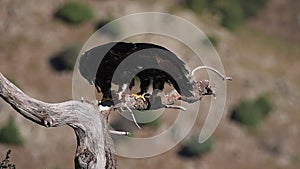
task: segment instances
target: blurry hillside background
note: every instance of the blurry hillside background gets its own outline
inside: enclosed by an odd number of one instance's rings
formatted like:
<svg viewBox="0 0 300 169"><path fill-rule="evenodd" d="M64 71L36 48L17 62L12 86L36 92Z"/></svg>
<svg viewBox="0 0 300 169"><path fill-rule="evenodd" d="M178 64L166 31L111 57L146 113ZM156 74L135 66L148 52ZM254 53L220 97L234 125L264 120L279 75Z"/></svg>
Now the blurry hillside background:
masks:
<svg viewBox="0 0 300 169"><path fill-rule="evenodd" d="M209 141L203 144L198 144L194 138L199 134L205 114L201 113L192 131L186 139L173 149L159 156L143 159L131 159L118 157L118 168L127 169L150 169L154 168L167 169L192 169L196 168L211 169L217 168L232 169L251 169L255 168L274 169L279 169L283 168L296 169L300 168L300 116L299 112L300 90L300 80L299 76L300 66L300 1L290 0L254 0L250 1L242 0L175 0L157 1L103 0L75 1L59 0L55 1L21 0L0 0L0 71L27 94L35 98L49 102L58 102L72 99L72 66L82 45L94 31L109 21L122 16L139 12L153 11L170 13L185 18L197 26L206 33L218 52L222 60L226 74L232 76L234 81L228 83L227 103L225 113L219 126ZM11 159L18 169L36 168L59 169L69 169L74 168L73 159L76 143L72 128L64 127L47 129L33 124L22 117L0 99L0 160L4 159L7 149L12 149ZM164 118L142 127L144 133L152 133L160 130L171 121ZM113 36L119 30L114 30L109 34Z"/></svg>

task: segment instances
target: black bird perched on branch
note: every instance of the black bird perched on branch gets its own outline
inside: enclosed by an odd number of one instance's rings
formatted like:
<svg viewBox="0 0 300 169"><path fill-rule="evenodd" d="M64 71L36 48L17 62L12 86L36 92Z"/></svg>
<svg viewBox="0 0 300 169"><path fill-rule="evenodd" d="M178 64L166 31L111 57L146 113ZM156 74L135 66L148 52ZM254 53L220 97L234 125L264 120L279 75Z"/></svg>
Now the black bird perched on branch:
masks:
<svg viewBox="0 0 300 169"><path fill-rule="evenodd" d="M114 42L95 47L83 53L80 59L79 66L80 72L86 80L87 80L96 87L98 92L102 92L104 99L111 98L111 82L120 86L118 91L120 95L128 88L131 89L134 85L134 77L138 77L141 83L139 95L142 95L146 93L150 85L150 81L153 81L153 94L157 94L157 92L163 90L165 83L169 83L182 95L189 97L193 96L192 92L193 88L188 76L189 72L185 67L185 63L172 52L161 46L149 43L135 43Z"/></svg>
<svg viewBox="0 0 300 169"><path fill-rule="evenodd" d="M147 110L151 108L155 109L164 107L169 108L174 108L184 110L185 108L178 106L166 105L162 104L161 99L157 94L158 92L163 90L165 84L167 83L172 85L178 93L178 97L187 102L194 102L201 99L202 95L214 95L214 93L209 86L209 81L201 82L195 82L191 80L191 78L196 70L203 69L208 69L213 71L223 78L225 80L230 80L215 69L205 66L200 66L196 68L190 73L185 67L185 63L172 52L169 50L161 46L149 43L136 43L113 42L95 47L83 53L80 59L79 66L80 73L89 83L95 85L98 92L102 92L103 96L99 106L106 106L111 107L116 104L123 105L119 108L122 112L124 107L130 112L135 124L139 127L131 110L130 107L139 110ZM134 85L134 78L136 77L140 79L140 91L136 94L122 96L122 95L127 89L131 90ZM117 100L112 101L112 93L111 84L113 83L119 86ZM153 90L152 95L147 94L151 81L152 81ZM121 99L126 99L122 101Z"/></svg>

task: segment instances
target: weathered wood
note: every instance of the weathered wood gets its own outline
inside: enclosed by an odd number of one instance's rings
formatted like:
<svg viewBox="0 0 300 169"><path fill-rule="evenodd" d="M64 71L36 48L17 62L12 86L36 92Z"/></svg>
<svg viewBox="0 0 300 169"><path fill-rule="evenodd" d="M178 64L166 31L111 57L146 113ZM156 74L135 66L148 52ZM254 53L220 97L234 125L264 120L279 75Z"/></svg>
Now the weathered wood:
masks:
<svg viewBox="0 0 300 169"><path fill-rule="evenodd" d="M94 103L81 101L70 101L59 103L46 103L35 99L28 96L10 82L0 73L0 96L16 110L16 111L29 120L46 127L57 127L67 125L73 128L75 132L77 140L77 148L75 156L75 169L116 169L116 159L114 153L115 153L113 143L108 128L107 118L108 114L99 113L97 102Z"/></svg>
<svg viewBox="0 0 300 169"><path fill-rule="evenodd" d="M98 110L98 101L93 102L81 100L82 101L70 101L59 103L46 103L35 99L28 96L10 82L0 73L0 96L8 103L19 113L26 118L40 125L47 127L55 127L67 125L73 128L77 139L77 148L75 156L75 169L116 169L116 162L114 146L108 127L108 120L107 120L111 110ZM193 96L189 97L185 97L178 94L175 90L166 95L157 98L161 99L160 104L155 105L154 109L165 108L175 108L183 110L186 108L174 105L176 101L180 100L191 103L201 100L204 95L216 95L210 88L208 79L203 81L193 82ZM131 95L125 95L120 102L113 107L116 108L124 108L140 110L142 108L147 109L147 102L144 101L140 102ZM224 80L232 80L215 70L214 70ZM198 67L193 72L198 69L207 68L205 67Z"/></svg>

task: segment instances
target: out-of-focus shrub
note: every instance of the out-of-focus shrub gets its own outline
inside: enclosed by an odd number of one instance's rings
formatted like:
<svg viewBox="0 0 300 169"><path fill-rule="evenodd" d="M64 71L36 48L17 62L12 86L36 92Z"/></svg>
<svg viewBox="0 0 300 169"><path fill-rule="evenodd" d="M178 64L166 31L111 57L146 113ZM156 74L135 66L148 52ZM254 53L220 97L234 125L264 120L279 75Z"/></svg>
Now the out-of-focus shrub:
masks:
<svg viewBox="0 0 300 169"><path fill-rule="evenodd" d="M60 52L50 59L50 63L53 68L58 71L69 71L73 70L74 66L76 62L76 60L81 48L81 46L77 44L72 45L68 46L67 46L63 48Z"/></svg>
<svg viewBox="0 0 300 169"><path fill-rule="evenodd" d="M225 27L229 29L235 29L243 23L245 19L254 16L266 5L268 0L253 0L249 1L243 0L225 0L227 1L221 0L185 0L184 3L185 6L193 11L198 14L201 14L204 10L205 9L210 12L219 16L221 20L221 24Z"/></svg>
<svg viewBox="0 0 300 169"><path fill-rule="evenodd" d="M24 141L24 140L21 135L18 128L15 123L13 118L10 118L3 128L0 131L0 142L8 144L19 145L23 145Z"/></svg>
<svg viewBox="0 0 300 169"><path fill-rule="evenodd" d="M122 26L117 22L111 22L115 19L112 17L107 17L109 18L98 21L96 25L95 24L95 29L97 30L101 29L101 32L98 32L104 34L111 37L116 37L120 35L122 30ZM109 25L105 25L107 24L109 23Z"/></svg>
<svg viewBox="0 0 300 169"><path fill-rule="evenodd" d="M209 45L210 43L216 48L217 48L219 43L219 39L214 35L209 35L207 36L208 40L207 38L203 43L206 45Z"/></svg>
<svg viewBox="0 0 300 169"><path fill-rule="evenodd" d="M91 20L94 16L93 10L87 5L79 2L73 1L71 2L69 2L61 6L55 13L55 17L64 21L70 24L77 25L85 22Z"/></svg>
<svg viewBox="0 0 300 169"><path fill-rule="evenodd" d="M211 151L213 146L213 142L209 139L203 143L199 143L197 137L192 137L189 141L185 142L178 153L180 155L184 157L199 157Z"/></svg>
<svg viewBox="0 0 300 169"><path fill-rule="evenodd" d="M249 0L251 1L244 0L240 0L240 3L244 12L244 15L246 18L254 16L264 7L265 7L268 1L269 0Z"/></svg>
<svg viewBox="0 0 300 169"><path fill-rule="evenodd" d="M244 20L244 15L243 10L240 5L239 0L229 0L225 1L221 0L216 0L212 10L216 11L215 12L220 14L221 20L221 24L225 27L230 29L234 29L241 25Z"/></svg>
<svg viewBox="0 0 300 169"><path fill-rule="evenodd" d="M205 8L206 9L209 5L209 1L207 0L186 0L185 2L185 6L190 9L194 12L198 14L201 14Z"/></svg>
<svg viewBox="0 0 300 169"><path fill-rule="evenodd" d="M263 95L253 100L245 100L241 101L241 103L234 108L232 113L231 115L231 119L247 126L255 126L259 124L262 120L265 117L270 113L273 108L273 106L270 100L267 96Z"/></svg>

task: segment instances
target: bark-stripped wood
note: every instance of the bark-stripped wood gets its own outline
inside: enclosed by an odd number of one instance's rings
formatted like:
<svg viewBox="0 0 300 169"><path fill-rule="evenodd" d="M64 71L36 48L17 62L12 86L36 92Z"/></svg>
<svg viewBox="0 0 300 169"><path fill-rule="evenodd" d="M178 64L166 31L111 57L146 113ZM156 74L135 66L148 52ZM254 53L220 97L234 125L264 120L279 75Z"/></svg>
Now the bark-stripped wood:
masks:
<svg viewBox="0 0 300 169"><path fill-rule="evenodd" d="M47 103L40 101L28 96L10 82L0 73L0 96L8 103L19 113L26 118L40 125L47 127L57 127L67 125L73 128L77 139L77 148L74 161L75 163L75 169L116 169L116 160L114 146L110 133L107 120L111 110L126 107L132 109L139 109L139 107L147 107L147 105L138 105L141 103L136 100L130 99L124 99L130 101L124 101L117 104L110 110L98 110L98 101L93 102L82 99L81 101L70 101L59 103ZM158 98L161 99L160 104L156 105L155 109L164 108L174 108L184 110L184 107L174 105L176 101L180 100L191 103L201 100L204 95L216 95L210 88L208 79L203 81L195 82L193 92L193 96L189 97L182 96L175 90L166 95ZM231 78L220 75L225 80L231 80ZM132 95L125 95L124 97L130 98ZM126 134L127 136L129 132L121 132ZM120 133L115 131L114 133Z"/></svg>
<svg viewBox="0 0 300 169"><path fill-rule="evenodd" d="M107 116L108 114L99 113L97 102L94 103L81 101L70 101L59 103L47 103L40 101L28 96L10 82L0 73L0 96L16 110L16 111L29 120L46 127L57 127L67 125L73 128L75 132L77 140L77 148L75 156L75 169L116 169L116 159L114 153L115 153L112 140L108 129Z"/></svg>

